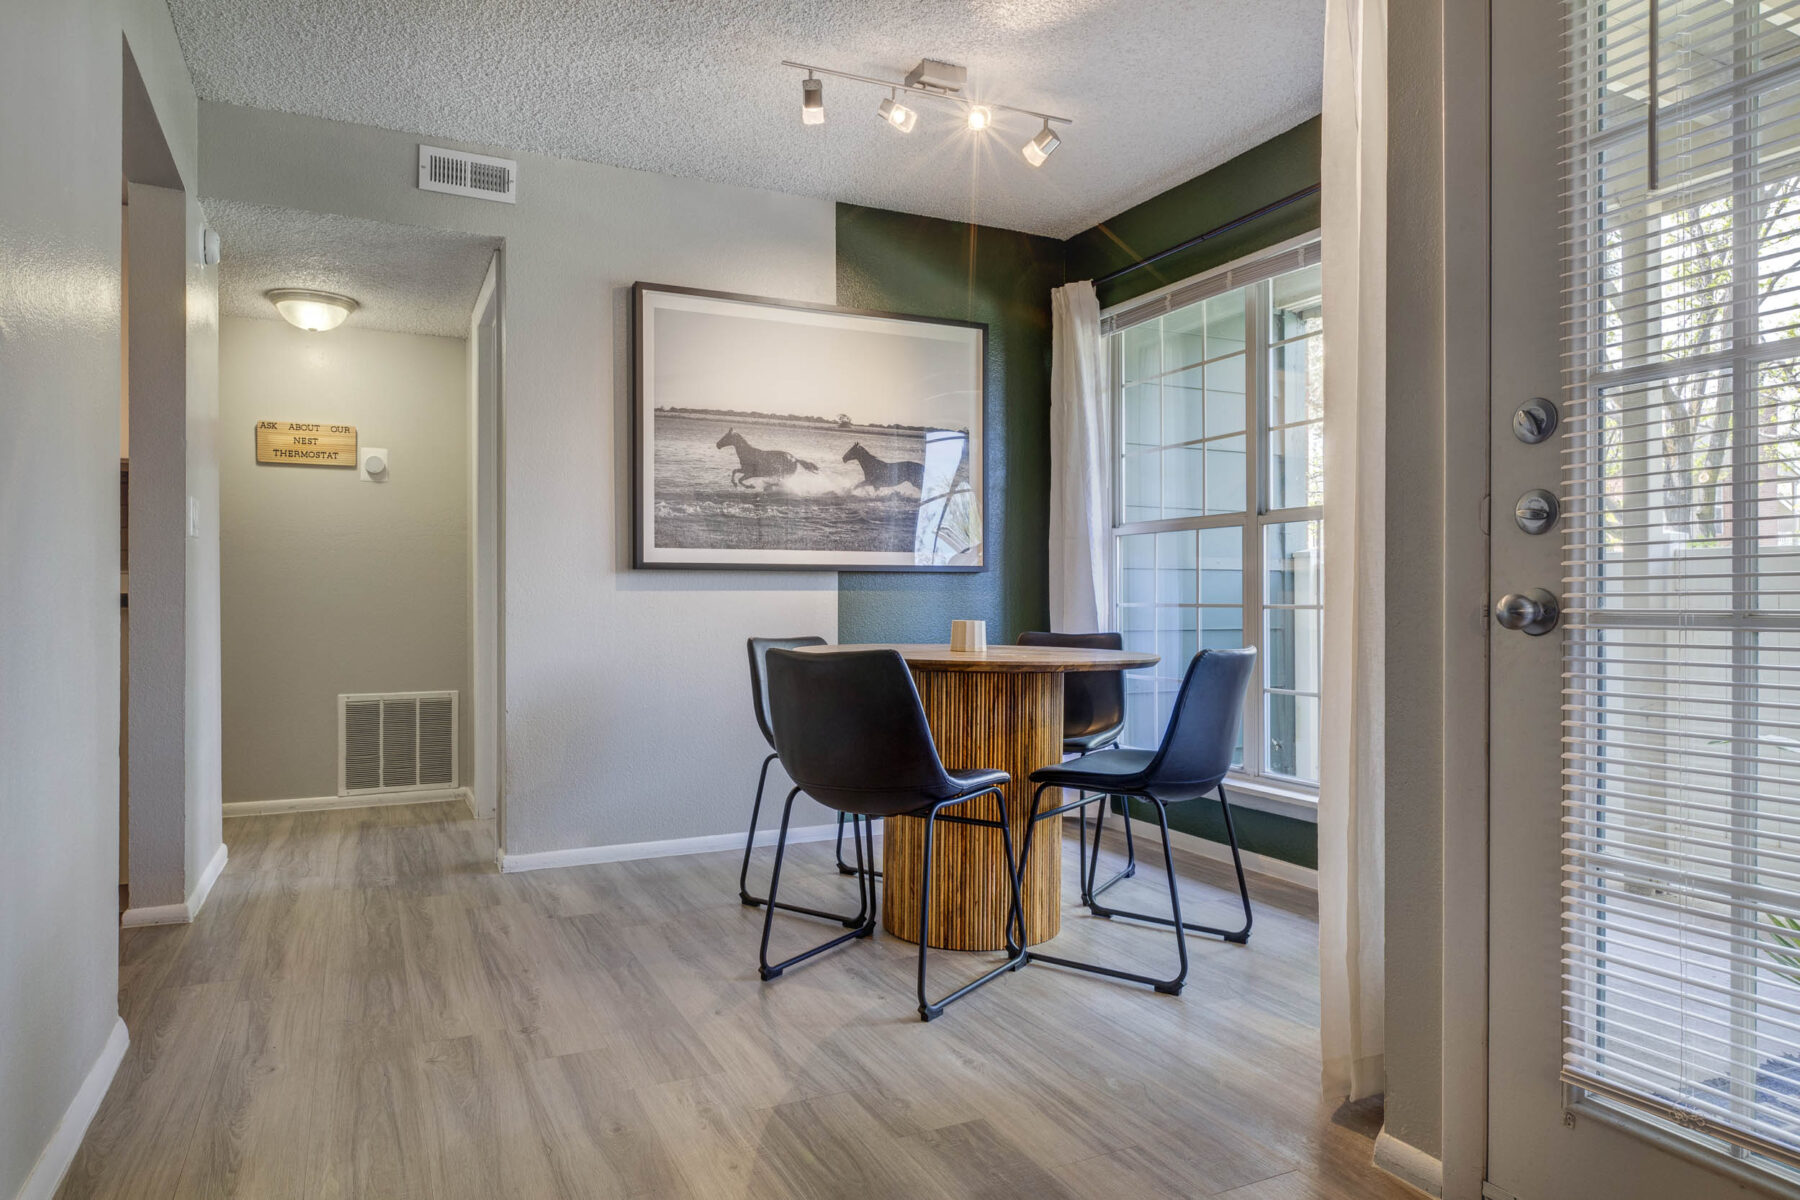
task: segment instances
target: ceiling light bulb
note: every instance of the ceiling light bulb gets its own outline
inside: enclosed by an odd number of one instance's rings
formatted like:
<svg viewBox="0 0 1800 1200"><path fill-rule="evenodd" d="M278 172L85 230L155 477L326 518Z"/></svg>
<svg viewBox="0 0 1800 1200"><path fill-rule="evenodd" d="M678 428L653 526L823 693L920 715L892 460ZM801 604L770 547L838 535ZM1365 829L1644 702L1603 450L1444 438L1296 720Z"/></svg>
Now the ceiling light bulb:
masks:
<svg viewBox="0 0 1800 1200"><path fill-rule="evenodd" d="M267 293L267 297L275 306L282 317L292 325L305 331L320 332L334 329L359 307L358 302L347 297L330 293L303 289L277 289Z"/></svg>
<svg viewBox="0 0 1800 1200"><path fill-rule="evenodd" d="M822 80L809 76L803 83L803 124L815 125L824 123L825 115L822 94Z"/></svg>
<svg viewBox="0 0 1800 1200"><path fill-rule="evenodd" d="M903 133L910 133L917 122L917 112L891 98L882 101L878 109L879 115L892 126Z"/></svg>
<svg viewBox="0 0 1800 1200"><path fill-rule="evenodd" d="M1060 145L1060 139L1052 130L1047 119L1040 133L1022 147L1022 153L1028 163L1034 167L1041 167L1050 154Z"/></svg>
<svg viewBox="0 0 1800 1200"><path fill-rule="evenodd" d="M973 131L986 130L992 123L992 114L988 108L980 106L973 106L968 110L967 119L968 128Z"/></svg>

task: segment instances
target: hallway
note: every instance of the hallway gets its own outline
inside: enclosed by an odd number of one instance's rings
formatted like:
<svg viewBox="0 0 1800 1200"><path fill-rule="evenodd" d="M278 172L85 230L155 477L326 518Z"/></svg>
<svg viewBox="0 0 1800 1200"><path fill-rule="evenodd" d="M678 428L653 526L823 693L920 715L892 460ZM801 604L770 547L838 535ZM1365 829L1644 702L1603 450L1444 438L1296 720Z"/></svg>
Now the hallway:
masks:
<svg viewBox="0 0 1800 1200"><path fill-rule="evenodd" d="M194 924L123 933L120 1007L133 1036L129 1053L60 1194L64 1197L701 1197L1226 1195L1238 1200L1340 1197L1377 1200L1413 1194L1367 1165L1378 1112L1324 1110L1316 1100L1315 924L1307 894L1258 879L1259 931L1252 951L1195 938L1193 982L1180 1000L1032 967L938 1023L921 1025L910 1007L912 947L881 935L764 987L754 976L761 915L736 903L734 856L702 855L503 876L493 872L491 830L451 803L240 818L226 822L231 863ZM823 903L847 891L822 842L794 848L796 902ZM1234 900L1214 863L1185 860L1189 894L1201 911ZM1169 953L1166 934L1143 928L1123 937L1150 965ZM1148 870L1122 886L1150 904L1157 877ZM973 966L968 956L934 959L941 982ZM1057 945L1076 947L1092 919L1070 919ZM778 945L811 932L793 921L776 926Z"/></svg>

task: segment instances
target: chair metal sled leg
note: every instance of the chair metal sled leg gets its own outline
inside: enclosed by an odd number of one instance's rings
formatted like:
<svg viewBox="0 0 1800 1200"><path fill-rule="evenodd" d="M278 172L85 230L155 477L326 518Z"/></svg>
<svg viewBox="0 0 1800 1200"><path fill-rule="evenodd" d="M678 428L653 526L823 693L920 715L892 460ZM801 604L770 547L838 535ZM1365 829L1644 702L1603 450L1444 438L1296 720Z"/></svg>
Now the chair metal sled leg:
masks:
<svg viewBox="0 0 1800 1200"><path fill-rule="evenodd" d="M750 907L760 907L768 904L770 899L752 894L747 888L747 874L754 845L758 821L769 767L779 756L771 753L763 762L753 804L751 820L741 867L739 893L741 904ZM831 920L843 920L836 914L799 905L780 903L775 906L789 912ZM840 847L843 815L839 815ZM845 920L846 927L854 923Z"/></svg>
<svg viewBox="0 0 1800 1200"><path fill-rule="evenodd" d="M1175 925L1179 968L1173 977L1165 979L1124 971L1098 964L1060 957L1033 950L1022 951L1028 962L1041 962L1147 985L1164 994L1178 995L1183 987L1189 964L1180 912L1179 894L1168 833L1165 807L1159 802L1157 806L1162 831L1165 864L1168 874L1173 920L1163 919L1162 923ZM1081 801L1041 812L1042 793L1053 784L1041 784L1034 790L1032 813L1021 855L1022 860L1028 859L1032 840L1041 821L1079 806ZM1134 913L1110 912L1106 915L1141 916ZM1021 907L1020 926L1022 935L1026 934Z"/></svg>
<svg viewBox="0 0 1800 1200"><path fill-rule="evenodd" d="M754 845L768 770L779 756L771 752L763 761L753 801L752 811L740 873L739 888L740 902L747 906L755 907L765 903L767 899L753 896L747 889L747 874Z"/></svg>
<svg viewBox="0 0 1800 1200"><path fill-rule="evenodd" d="M919 928L918 993L921 1020L928 1022L941 1015L945 1007L1001 975L1022 967L1026 961L1022 946L1014 943L1010 935L1015 921L1023 928L1019 881L1019 861L1014 856L1005 798L996 788L943 802L931 807L925 817ZM938 820L961 824L999 828L1002 836L1011 894L1011 904L1006 924L1008 957L1006 961L934 1002L927 996L927 965L929 949L934 829ZM948 804L961 803L984 794L993 794L1000 812L999 821L953 815L940 815L940 810Z"/></svg>
<svg viewBox="0 0 1800 1200"><path fill-rule="evenodd" d="M1229 804L1221 785L1219 793L1229 845L1232 855L1245 923L1240 928L1231 930L1194 923L1183 923L1182 928L1192 932L1215 935L1232 944L1246 944L1249 938L1253 920L1252 909ZM1160 915L1121 910L1090 904L1094 914L1105 917L1121 917L1165 925L1171 924L1171 919ZM1160 803L1156 802L1163 816L1166 827L1166 812Z"/></svg>
<svg viewBox="0 0 1800 1200"><path fill-rule="evenodd" d="M1094 832L1093 858L1082 874L1085 889L1082 894L1081 901L1092 910L1095 898L1123 880L1136 874L1137 867L1131 817L1128 804L1121 804L1121 816L1124 828L1127 853L1126 865L1103 885L1093 886L1097 872L1101 835L1105 819L1114 798L1110 795L1101 796Z"/></svg>
<svg viewBox="0 0 1800 1200"><path fill-rule="evenodd" d="M759 955L759 976L766 982L777 978L787 968L810 959L848 941L869 937L875 929L876 903L874 881L862 868L865 864L864 849L866 837L870 856L873 852L872 830L864 832L869 823L859 818L852 818L852 832L856 850L859 911L855 916L819 912L778 903L774 898L778 890L793 802L801 790L797 785L789 793L784 806L770 886L770 897L765 906L765 919ZM851 930L810 949L771 965L768 954L774 916L777 907L839 921Z"/></svg>
<svg viewBox="0 0 1800 1200"><path fill-rule="evenodd" d="M852 867L844 861L842 850L843 832L846 814L841 812L837 816L837 829L835 841L836 849L836 863L839 873L847 876L855 873L857 868ZM876 869L872 871L876 878L882 878L882 870ZM871 868L873 863L871 856Z"/></svg>

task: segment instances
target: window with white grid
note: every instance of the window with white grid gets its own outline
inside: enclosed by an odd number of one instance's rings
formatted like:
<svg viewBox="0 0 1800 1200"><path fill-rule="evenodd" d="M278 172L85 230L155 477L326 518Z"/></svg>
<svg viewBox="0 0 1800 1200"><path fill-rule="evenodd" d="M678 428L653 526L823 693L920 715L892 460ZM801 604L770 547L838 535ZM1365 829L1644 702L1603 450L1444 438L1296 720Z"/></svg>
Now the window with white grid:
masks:
<svg viewBox="0 0 1800 1200"><path fill-rule="evenodd" d="M1569 429L1565 444L1566 533L1564 619L1565 1080L1573 1087L1671 1120L1725 1152L1777 1170L1800 1167L1800 496L1800 0L1570 0L1568 345Z"/></svg>
<svg viewBox="0 0 1800 1200"><path fill-rule="evenodd" d="M1322 602L1322 325L1318 244L1315 239L1212 272L1107 315L1104 322L1115 425L1115 602L1126 647L1160 654L1158 667L1127 674L1126 746L1157 745L1188 663L1200 649L1253 645L1259 652L1236 765L1242 774L1304 791L1318 785Z"/></svg>

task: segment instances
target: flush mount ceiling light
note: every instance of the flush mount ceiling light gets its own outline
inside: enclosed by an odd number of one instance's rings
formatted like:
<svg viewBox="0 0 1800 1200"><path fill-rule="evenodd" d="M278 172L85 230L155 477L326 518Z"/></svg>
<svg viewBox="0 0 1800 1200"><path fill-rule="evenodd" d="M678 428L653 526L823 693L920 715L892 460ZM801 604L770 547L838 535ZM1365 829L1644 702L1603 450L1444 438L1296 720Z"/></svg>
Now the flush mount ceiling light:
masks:
<svg viewBox="0 0 1800 1200"><path fill-rule="evenodd" d="M803 101L802 118L804 124L815 125L824 123L825 115L822 93L822 81L810 75L803 82Z"/></svg>
<svg viewBox="0 0 1800 1200"><path fill-rule="evenodd" d="M967 68L927 59L915 66L902 81L866 76L784 59L782 66L808 73L803 81L803 123L823 124L822 75L888 88L889 95L877 108L882 119L901 132L911 132L917 122L918 112L898 100L898 92L963 107L967 129L980 134L993 128L998 112L1038 118L1043 130L1020 149L1028 164L1039 168L1061 142L1051 125L1073 125L1072 119L991 101L979 103L960 94L967 78Z"/></svg>
<svg viewBox="0 0 1800 1200"><path fill-rule="evenodd" d="M898 102L892 93L889 98L883 100L878 108L879 115L892 126L903 133L910 133L917 123L917 115L916 111Z"/></svg>
<svg viewBox="0 0 1800 1200"><path fill-rule="evenodd" d="M358 302L348 297L326 292L303 289L276 289L265 293L282 317L292 325L303 330L318 332L333 330L359 307Z"/></svg>

